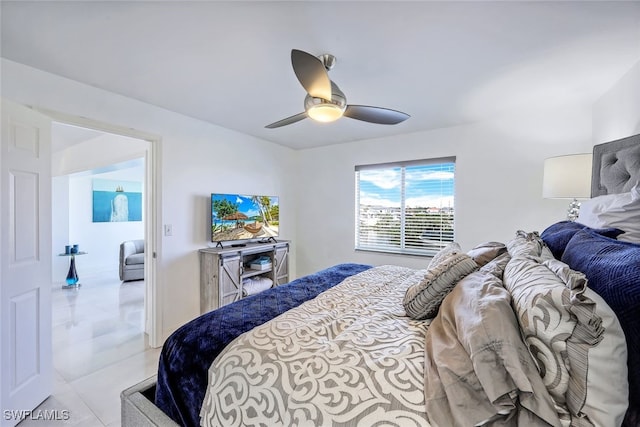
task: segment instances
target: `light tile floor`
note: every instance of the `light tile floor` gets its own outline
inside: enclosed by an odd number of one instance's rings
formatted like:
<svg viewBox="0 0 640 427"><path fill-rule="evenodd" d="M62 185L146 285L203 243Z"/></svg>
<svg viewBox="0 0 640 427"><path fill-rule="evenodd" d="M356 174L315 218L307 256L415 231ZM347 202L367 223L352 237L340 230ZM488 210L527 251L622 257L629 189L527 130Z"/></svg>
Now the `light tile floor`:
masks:
<svg viewBox="0 0 640 427"><path fill-rule="evenodd" d="M117 272L94 277L83 276L80 289L61 289L59 284L52 291L53 345L54 367L55 374L53 394L37 408L45 410L68 411L69 419L56 421L25 420L20 423L20 427L37 427L62 425L69 426L120 426L120 392L129 387L156 373L160 349L149 348L144 331L144 281L119 282Z"/></svg>

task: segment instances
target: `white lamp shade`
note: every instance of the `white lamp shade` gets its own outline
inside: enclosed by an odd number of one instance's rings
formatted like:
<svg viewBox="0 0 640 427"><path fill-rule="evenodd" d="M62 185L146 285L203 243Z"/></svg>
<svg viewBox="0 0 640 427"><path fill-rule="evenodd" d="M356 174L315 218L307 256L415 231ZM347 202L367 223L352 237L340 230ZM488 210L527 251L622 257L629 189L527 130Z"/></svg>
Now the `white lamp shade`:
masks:
<svg viewBox="0 0 640 427"><path fill-rule="evenodd" d="M586 154L579 154L562 156L549 158L544 161L543 198L571 199L590 198L591 190L592 154L588 153Z"/></svg>

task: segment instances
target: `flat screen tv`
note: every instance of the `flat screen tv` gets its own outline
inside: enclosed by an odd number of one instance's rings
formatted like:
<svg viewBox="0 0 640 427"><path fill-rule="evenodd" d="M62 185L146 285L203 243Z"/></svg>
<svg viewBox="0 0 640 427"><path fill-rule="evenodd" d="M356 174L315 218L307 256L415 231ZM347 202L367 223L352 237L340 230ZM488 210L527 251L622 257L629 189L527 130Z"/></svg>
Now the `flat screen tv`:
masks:
<svg viewBox="0 0 640 427"><path fill-rule="evenodd" d="M229 241L256 240L274 240L279 234L279 201L277 196L248 195L236 194L220 194L212 193L211 198L211 241L219 243Z"/></svg>

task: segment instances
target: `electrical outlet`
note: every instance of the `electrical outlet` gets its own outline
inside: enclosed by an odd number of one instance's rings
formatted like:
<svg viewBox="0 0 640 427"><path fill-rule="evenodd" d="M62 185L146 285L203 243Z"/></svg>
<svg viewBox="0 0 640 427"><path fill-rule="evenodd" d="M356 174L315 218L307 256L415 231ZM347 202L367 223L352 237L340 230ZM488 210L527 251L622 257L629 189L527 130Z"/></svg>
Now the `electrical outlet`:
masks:
<svg viewBox="0 0 640 427"><path fill-rule="evenodd" d="M164 235L167 236L172 236L172 225L170 224L165 224L164 227Z"/></svg>

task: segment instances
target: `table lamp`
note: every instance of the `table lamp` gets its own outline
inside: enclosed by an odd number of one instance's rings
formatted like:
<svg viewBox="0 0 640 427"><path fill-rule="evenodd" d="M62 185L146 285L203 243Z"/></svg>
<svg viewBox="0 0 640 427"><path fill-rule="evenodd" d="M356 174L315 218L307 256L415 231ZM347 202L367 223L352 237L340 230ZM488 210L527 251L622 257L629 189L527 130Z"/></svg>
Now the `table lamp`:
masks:
<svg viewBox="0 0 640 427"><path fill-rule="evenodd" d="M543 197L554 199L571 199L567 213L567 219L574 222L578 216L580 205L577 199L589 199L591 193L592 153L559 156L550 158L544 160L543 192Z"/></svg>

